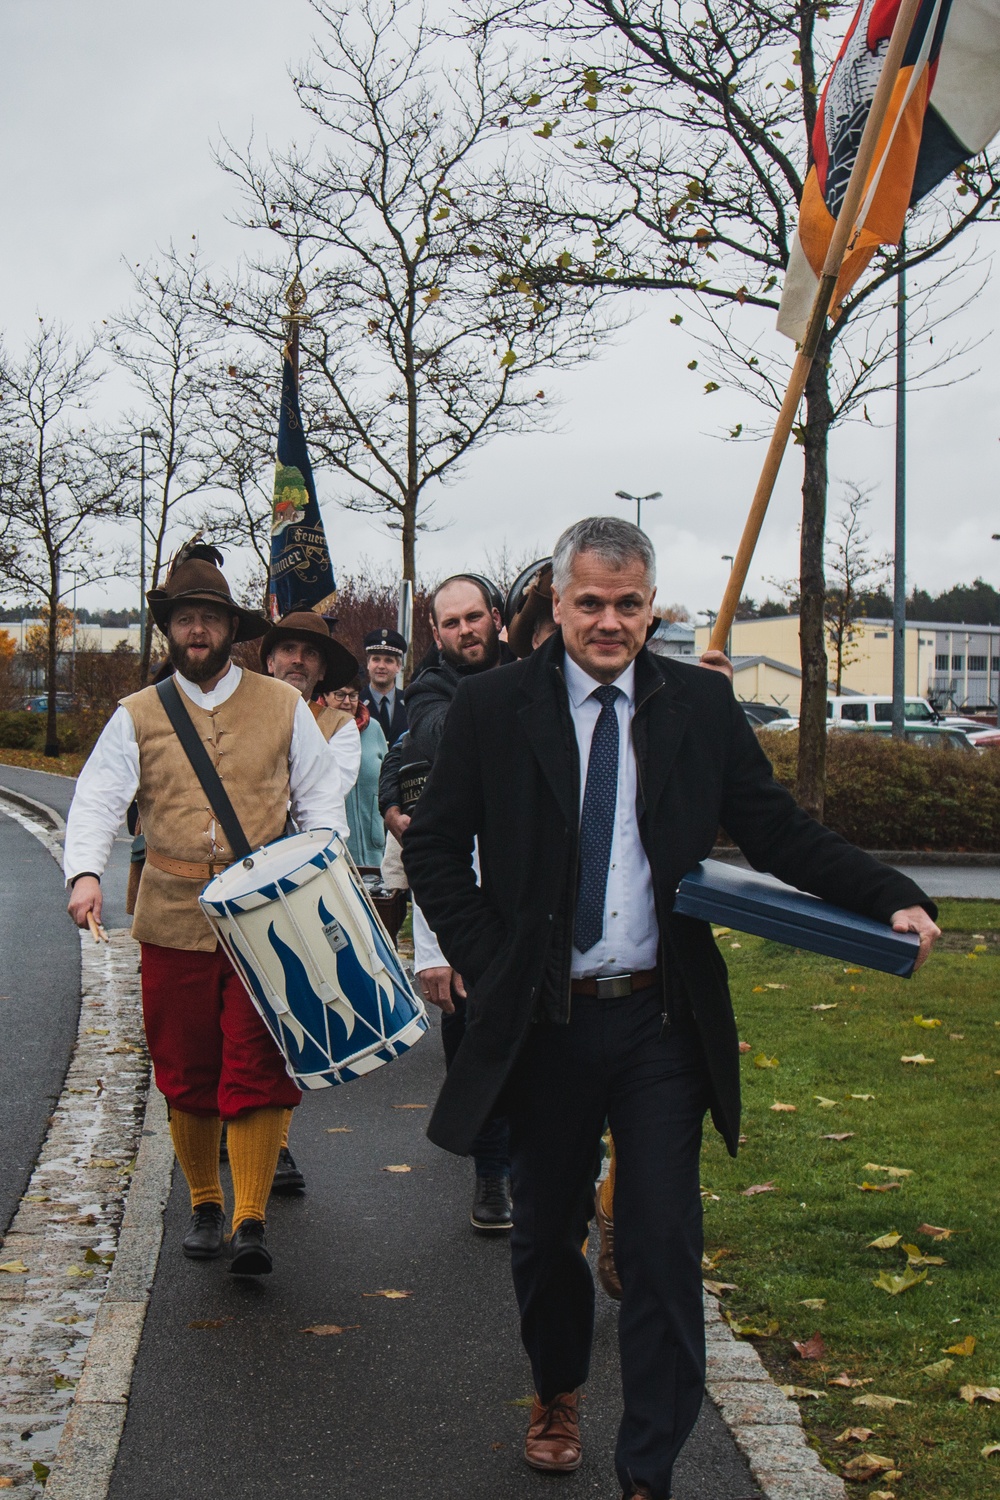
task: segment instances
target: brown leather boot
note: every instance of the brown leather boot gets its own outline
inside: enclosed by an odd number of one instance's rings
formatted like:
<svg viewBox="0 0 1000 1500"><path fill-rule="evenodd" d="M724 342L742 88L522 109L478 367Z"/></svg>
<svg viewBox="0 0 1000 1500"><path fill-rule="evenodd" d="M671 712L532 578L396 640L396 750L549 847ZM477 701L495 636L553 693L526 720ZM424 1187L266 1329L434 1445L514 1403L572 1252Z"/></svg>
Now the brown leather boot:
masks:
<svg viewBox="0 0 1000 1500"><path fill-rule="evenodd" d="M621 1300L622 1294L621 1284L614 1261L614 1221L605 1214L602 1204L602 1194L599 1187L595 1199L596 1218L600 1235L600 1245L597 1262L598 1278L607 1295L615 1300Z"/></svg>
<svg viewBox="0 0 1000 1500"><path fill-rule="evenodd" d="M533 1402L528 1430L525 1441L524 1454L527 1463L535 1469L555 1473L570 1472L577 1469L583 1460L579 1428L579 1391L557 1395L551 1402L543 1404L536 1395Z"/></svg>

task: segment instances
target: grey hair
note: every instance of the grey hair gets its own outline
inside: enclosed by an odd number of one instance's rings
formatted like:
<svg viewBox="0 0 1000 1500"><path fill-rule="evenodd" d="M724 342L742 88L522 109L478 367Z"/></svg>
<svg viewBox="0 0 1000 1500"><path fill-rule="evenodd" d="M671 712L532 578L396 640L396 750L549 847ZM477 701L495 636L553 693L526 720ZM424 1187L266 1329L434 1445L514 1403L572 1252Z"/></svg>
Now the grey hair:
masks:
<svg viewBox="0 0 1000 1500"><path fill-rule="evenodd" d="M654 548L645 533L630 522L618 517L596 516L581 520L565 530L558 539L553 550L553 586L557 593L563 593L570 581L574 560L582 552L593 552L609 567L617 572L636 558L641 560L645 568L647 586L653 589L656 577Z"/></svg>

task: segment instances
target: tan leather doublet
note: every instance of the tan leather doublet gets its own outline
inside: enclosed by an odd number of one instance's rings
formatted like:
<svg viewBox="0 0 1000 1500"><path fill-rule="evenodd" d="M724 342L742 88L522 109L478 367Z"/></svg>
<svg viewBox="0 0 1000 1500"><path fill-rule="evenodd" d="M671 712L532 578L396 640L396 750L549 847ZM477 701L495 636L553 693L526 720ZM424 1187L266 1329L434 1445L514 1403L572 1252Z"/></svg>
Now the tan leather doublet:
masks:
<svg viewBox="0 0 1000 1500"><path fill-rule="evenodd" d="M295 711L301 695L289 685L246 669L237 688L223 704L210 712L197 706L181 691L182 701L204 743L252 848L283 836L289 797L289 757ZM120 701L133 720L139 750L140 778L137 801L143 831L149 847L165 858L195 865L230 863L234 856L162 705L154 685ZM146 860L136 901L132 935L139 941L186 950L213 951L218 944L197 903L203 882L185 878L154 867Z"/></svg>
<svg viewBox="0 0 1000 1500"><path fill-rule="evenodd" d="M310 702L309 706L325 739L329 742L335 734L347 724L353 721L354 717L350 712L329 706L323 706L315 702Z"/></svg>

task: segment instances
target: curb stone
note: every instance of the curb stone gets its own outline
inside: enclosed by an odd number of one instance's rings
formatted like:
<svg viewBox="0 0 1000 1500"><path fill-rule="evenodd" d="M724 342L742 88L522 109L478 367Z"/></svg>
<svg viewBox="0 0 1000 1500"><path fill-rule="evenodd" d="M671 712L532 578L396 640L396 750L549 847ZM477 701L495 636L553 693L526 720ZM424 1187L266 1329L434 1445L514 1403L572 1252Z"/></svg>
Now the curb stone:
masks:
<svg viewBox="0 0 1000 1500"><path fill-rule="evenodd" d="M752 1475L767 1500L847 1500L843 1479L825 1469L807 1440L797 1405L777 1388L752 1345L738 1340L720 1315L718 1300L705 1291L704 1300L707 1352L706 1389L750 1467Z"/></svg>

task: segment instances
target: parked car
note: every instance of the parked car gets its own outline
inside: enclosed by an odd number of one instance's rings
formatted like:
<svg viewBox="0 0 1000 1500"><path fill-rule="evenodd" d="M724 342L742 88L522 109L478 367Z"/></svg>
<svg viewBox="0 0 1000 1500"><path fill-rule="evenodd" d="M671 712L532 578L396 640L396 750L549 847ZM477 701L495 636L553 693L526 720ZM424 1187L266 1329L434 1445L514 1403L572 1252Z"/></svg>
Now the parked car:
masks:
<svg viewBox="0 0 1000 1500"><path fill-rule="evenodd" d="M923 726L907 724L904 729L904 736L907 743L938 750L944 749L975 752L976 747L963 731L941 724L929 723ZM885 737L891 736L892 726L888 723L856 723L846 722L836 726L837 732L870 734Z"/></svg>
<svg viewBox="0 0 1000 1500"><path fill-rule="evenodd" d="M968 730L964 732L977 750L995 750L1000 749L1000 728L992 728L979 726L976 730Z"/></svg>
<svg viewBox="0 0 1000 1500"><path fill-rule="evenodd" d="M48 709L48 694L32 695L24 700L23 709L28 712L47 713ZM68 692L57 692L55 696L57 713L70 712L75 706L75 699L73 694Z"/></svg>
<svg viewBox="0 0 1000 1500"><path fill-rule="evenodd" d="M755 726L768 725L777 720L785 720L790 717L786 709L778 705L741 700L741 706L749 719Z"/></svg>
<svg viewBox="0 0 1000 1500"><path fill-rule="evenodd" d="M827 719L834 723L862 723L867 724L884 723L891 724L892 714L892 697L883 695L846 695L829 697L827 703ZM906 697L904 701L905 722L909 725L937 724L941 718L926 698L919 697Z"/></svg>

